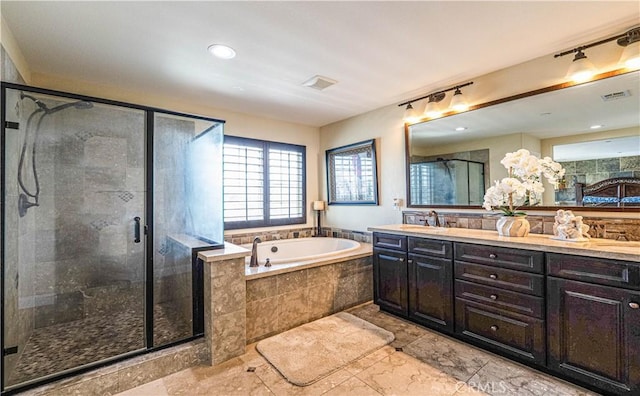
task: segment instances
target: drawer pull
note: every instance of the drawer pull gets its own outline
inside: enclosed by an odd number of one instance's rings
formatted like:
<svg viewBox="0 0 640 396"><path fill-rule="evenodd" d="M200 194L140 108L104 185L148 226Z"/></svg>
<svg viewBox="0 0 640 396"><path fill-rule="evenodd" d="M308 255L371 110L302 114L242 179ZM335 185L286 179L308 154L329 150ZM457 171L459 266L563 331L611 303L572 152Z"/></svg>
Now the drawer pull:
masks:
<svg viewBox="0 0 640 396"><path fill-rule="evenodd" d="M630 302L629 305L629 307L633 309L637 309L640 308L640 304L634 302Z"/></svg>
<svg viewBox="0 0 640 396"><path fill-rule="evenodd" d="M496 332L498 330L498 326L494 325L493 324L490 328L491 331Z"/></svg>
<svg viewBox="0 0 640 396"><path fill-rule="evenodd" d="M491 274L490 273L489 278L494 279L494 280L498 278L497 274Z"/></svg>
<svg viewBox="0 0 640 396"><path fill-rule="evenodd" d="M493 300L497 300L498 296L494 294L492 294L491 296L490 294L490 299Z"/></svg>
<svg viewBox="0 0 640 396"><path fill-rule="evenodd" d="M403 258L399 258L398 260L399 262L403 262L406 260Z"/></svg>
<svg viewBox="0 0 640 396"><path fill-rule="evenodd" d="M492 259L496 259L497 257L497 255L493 253L489 254L489 257Z"/></svg>

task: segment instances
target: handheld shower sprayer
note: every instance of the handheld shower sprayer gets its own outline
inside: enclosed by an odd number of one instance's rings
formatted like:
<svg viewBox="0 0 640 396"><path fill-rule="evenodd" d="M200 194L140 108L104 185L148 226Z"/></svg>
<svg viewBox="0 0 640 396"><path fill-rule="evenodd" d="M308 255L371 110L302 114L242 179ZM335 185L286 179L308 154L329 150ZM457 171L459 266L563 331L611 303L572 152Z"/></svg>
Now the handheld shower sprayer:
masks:
<svg viewBox="0 0 640 396"><path fill-rule="evenodd" d="M78 101L63 104L50 108L41 100L31 95L25 93L20 91L20 100L29 99L35 103L37 107L27 118L23 142L20 155L18 167L18 182L19 186L22 191L19 195L18 204L19 213L20 217L24 217L28 209L34 206L39 206L39 200L40 188L36 163L38 137L41 125L45 116L49 115L68 108L73 107L77 109L89 109L93 107L93 103L86 101ZM37 114L41 114L36 123L30 148L31 162L31 173L33 180L33 190L28 189L23 172L25 159L27 156L32 122ZM30 202L31 197L34 201Z"/></svg>

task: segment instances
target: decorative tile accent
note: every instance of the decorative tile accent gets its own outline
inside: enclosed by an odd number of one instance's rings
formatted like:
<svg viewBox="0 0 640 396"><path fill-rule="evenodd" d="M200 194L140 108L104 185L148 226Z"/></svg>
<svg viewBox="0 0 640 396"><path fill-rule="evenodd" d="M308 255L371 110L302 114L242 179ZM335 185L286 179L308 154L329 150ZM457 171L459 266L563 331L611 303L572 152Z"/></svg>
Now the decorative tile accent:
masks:
<svg viewBox="0 0 640 396"><path fill-rule="evenodd" d="M631 241L640 241L640 219L631 219L598 217L584 216L583 222L590 226L589 234L595 238L618 239L625 239ZM466 213L447 213L442 216L446 224L451 227L491 230L495 231L495 223L498 217L496 214ZM531 233L553 235L554 215L533 215L528 217L531 227ZM403 214L404 223L409 224L416 224L415 219L419 218L423 212L417 211L405 211ZM576 214L580 215L580 210L573 210Z"/></svg>
<svg viewBox="0 0 640 396"><path fill-rule="evenodd" d="M117 194L118 197L125 202L129 202L130 200L134 198L134 194L128 191L122 191Z"/></svg>
<svg viewBox="0 0 640 396"><path fill-rule="evenodd" d="M108 221L102 219L96 220L95 220L89 223L95 229L99 231L109 226L110 224Z"/></svg>
<svg viewBox="0 0 640 396"><path fill-rule="evenodd" d="M85 142L92 137L96 136L94 132L88 131L78 131L80 132L76 132L75 135L78 139L84 142Z"/></svg>

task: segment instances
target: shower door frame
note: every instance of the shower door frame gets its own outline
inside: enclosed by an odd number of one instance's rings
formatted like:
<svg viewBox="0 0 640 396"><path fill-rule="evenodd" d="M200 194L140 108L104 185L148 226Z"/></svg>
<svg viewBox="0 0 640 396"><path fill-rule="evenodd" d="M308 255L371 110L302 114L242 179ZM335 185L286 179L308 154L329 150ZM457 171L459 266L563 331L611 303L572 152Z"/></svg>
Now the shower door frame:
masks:
<svg viewBox="0 0 640 396"><path fill-rule="evenodd" d="M204 330L203 315L203 302L204 296L202 267L194 263L192 267L193 313L192 335L183 339L158 346L154 346L154 317L153 313L154 301L154 275L153 260L154 246L153 241L154 201L154 118L156 113L190 118L223 124L224 120L129 103L12 83L1 81L0 86L1 95L0 102L1 109L0 124L0 163L2 167L0 174L0 200L1 204L0 219L0 259L0 318L2 322L2 332L0 336L0 395L12 394L76 375L134 357L188 342L203 337ZM144 268L145 272L144 299L144 347L140 349L38 378L6 388L4 376L5 364L4 324L5 312L5 271L4 258L6 254L5 238L6 230L5 218L6 168L6 113L6 89L20 90L47 95L51 95L81 101L86 101L144 111L145 122L144 129L145 169L145 189L144 210L146 223L142 228L145 244ZM199 250L217 249L224 247L224 241L211 243L210 247L196 249Z"/></svg>

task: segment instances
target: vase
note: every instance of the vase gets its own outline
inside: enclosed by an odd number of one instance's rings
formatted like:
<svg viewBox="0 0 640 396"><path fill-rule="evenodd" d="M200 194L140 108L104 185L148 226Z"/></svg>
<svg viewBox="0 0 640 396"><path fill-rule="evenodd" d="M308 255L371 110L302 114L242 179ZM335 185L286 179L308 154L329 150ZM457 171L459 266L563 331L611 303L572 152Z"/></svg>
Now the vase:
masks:
<svg viewBox="0 0 640 396"><path fill-rule="evenodd" d="M503 216L497 220L496 225L497 230L499 235L509 237L524 237L528 235L530 230L530 225L528 221L525 216Z"/></svg>

